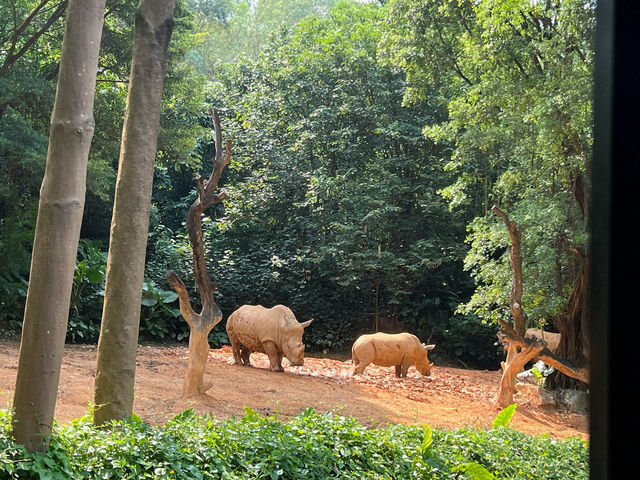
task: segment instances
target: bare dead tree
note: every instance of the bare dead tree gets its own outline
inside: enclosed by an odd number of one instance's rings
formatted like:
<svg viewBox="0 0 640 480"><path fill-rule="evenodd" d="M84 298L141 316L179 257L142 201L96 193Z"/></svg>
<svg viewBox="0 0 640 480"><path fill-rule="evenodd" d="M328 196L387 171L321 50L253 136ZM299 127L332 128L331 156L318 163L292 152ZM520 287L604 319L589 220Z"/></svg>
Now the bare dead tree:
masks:
<svg viewBox="0 0 640 480"><path fill-rule="evenodd" d="M178 294L181 314L190 327L189 346L189 358L184 382L183 397L188 399L202 394L212 387L212 382L204 383L204 374L209 350L208 335L212 328L222 320L222 313L214 299L215 286L208 275L205 262L202 228L202 213L208 207L223 200L226 196L225 192L218 191L218 184L224 168L231 161L231 140L226 141L225 150L222 149L222 134L217 110L213 108L210 112L213 122L213 132L215 140L215 154L212 159L213 167L210 177L206 180L197 175L195 181L198 192L198 196L191 206L187 215L186 223L193 254L193 267L195 280L201 297L202 308L200 313L196 313L191 304L188 292L183 282L174 271L168 271L165 276L172 287Z"/></svg>
<svg viewBox="0 0 640 480"><path fill-rule="evenodd" d="M588 369L577 368L569 361L557 356L548 350L546 342L540 338L525 338L526 324L522 307L523 280L521 246L522 232L515 221L509 219L506 213L494 205L491 210L502 219L510 235L511 245L509 249L510 264L512 271L512 286L509 298L511 311L513 318L513 325L499 319L498 324L502 327L502 331L498 333L498 337L505 347L507 354L506 360L502 364L503 373L498 398L498 405L503 408L513 403L513 396L517 393L516 382L517 375L530 360L539 359L567 375L586 383L589 381Z"/></svg>

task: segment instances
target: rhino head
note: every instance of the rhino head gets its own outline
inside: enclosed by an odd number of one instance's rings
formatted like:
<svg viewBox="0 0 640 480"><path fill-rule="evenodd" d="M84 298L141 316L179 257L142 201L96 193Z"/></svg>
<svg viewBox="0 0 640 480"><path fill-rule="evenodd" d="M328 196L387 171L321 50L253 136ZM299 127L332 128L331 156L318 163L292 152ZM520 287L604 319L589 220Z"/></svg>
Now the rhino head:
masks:
<svg viewBox="0 0 640 480"><path fill-rule="evenodd" d="M302 366L304 363L304 353L305 347L302 341L303 330L313 321L311 320L300 323L295 319L285 316L285 324L282 345L282 349L284 354L292 366Z"/></svg>
<svg viewBox="0 0 640 480"><path fill-rule="evenodd" d="M430 363L428 357L427 353L435 347L435 344L427 345L421 344L419 347L419 351L416 357L415 364L416 369L424 376L430 376L431 370L433 363Z"/></svg>

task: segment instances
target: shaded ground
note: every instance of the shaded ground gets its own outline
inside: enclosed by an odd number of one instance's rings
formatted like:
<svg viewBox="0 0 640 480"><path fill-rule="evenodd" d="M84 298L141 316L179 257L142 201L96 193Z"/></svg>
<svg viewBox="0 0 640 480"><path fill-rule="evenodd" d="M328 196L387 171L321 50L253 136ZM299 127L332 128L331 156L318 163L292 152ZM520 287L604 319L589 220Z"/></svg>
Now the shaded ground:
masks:
<svg viewBox="0 0 640 480"><path fill-rule="evenodd" d="M214 382L213 388L199 399L187 401L180 399L188 351L186 346L139 346L134 410L145 422L158 425L191 406L199 413L211 413L221 420L244 415L245 404L263 415L275 415L284 422L311 405L318 413L330 410L341 415L357 417L364 425L374 426L388 423L427 424L433 428L448 428L468 427L488 429L499 410L495 404L501 372L497 371L468 370L434 365L431 377L423 377L411 366L407 379L395 379L392 368L382 368L370 365L361 376L351 378L352 363L333 359L307 357L303 367L292 367L284 360L285 373L267 372L268 360L264 354L252 354L251 359L256 368L234 366L230 346L211 351L205 378ZM64 357L55 416L58 422L65 423L84 414L92 401L97 347L85 345L67 345ZM540 405L534 385L522 385L516 399L518 407L510 426L531 435L546 434L558 438L577 436L588 440L588 416L568 413L559 407ZM0 408L10 408L18 362L18 341L0 340Z"/></svg>

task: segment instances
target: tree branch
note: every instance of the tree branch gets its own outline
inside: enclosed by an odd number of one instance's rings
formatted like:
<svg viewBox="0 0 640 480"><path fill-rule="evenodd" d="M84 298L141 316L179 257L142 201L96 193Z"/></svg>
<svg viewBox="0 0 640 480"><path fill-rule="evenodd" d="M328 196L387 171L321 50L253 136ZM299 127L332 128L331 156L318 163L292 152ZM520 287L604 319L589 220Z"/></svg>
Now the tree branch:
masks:
<svg viewBox="0 0 640 480"><path fill-rule="evenodd" d="M210 110L213 122L213 132L215 140L215 154L212 159L213 169L208 180L204 180L198 173L195 178L196 187L198 191L198 196L194 201L188 211L186 223L193 255L193 262L194 278L200 292L202 303L202 311L197 317L197 323L210 321L214 321L212 317L220 318L214 322L221 320L221 314L214 301L215 287L211 280L206 267L202 229L202 212L209 206L223 200L227 195L223 192L217 192L218 184L224 168L230 161L231 155L231 141L226 141L226 150L222 150L222 136L218 114L216 109ZM167 278L179 296L181 304L181 312L183 312L182 302L190 302L183 283L174 272L175 279L169 278L171 272L167 272ZM189 303L189 307L184 309L189 316L193 310ZM185 289L182 294L180 288Z"/></svg>
<svg viewBox="0 0 640 480"><path fill-rule="evenodd" d="M17 39L22 32L26 29L33 19L38 13L50 0L42 0L40 4L36 6L20 25L17 25L17 14L15 5L15 1L12 1L13 13L14 27L13 31L6 40L2 42L3 45L11 40L12 45L9 50L9 53L13 51L17 42Z"/></svg>
<svg viewBox="0 0 640 480"><path fill-rule="evenodd" d="M48 29L63 13L65 11L67 4L67 0L64 0L53 13L45 23L42 28L32 35L16 53L11 53L14 51L17 40L17 36L13 39L13 43L10 52L5 59L5 61L0 69L0 77L5 77L10 66L18 59L23 56L26 52ZM38 8L39 8L48 2L43 1ZM27 27L22 25L19 27L23 30ZM31 22L32 18L28 20Z"/></svg>
<svg viewBox="0 0 640 480"><path fill-rule="evenodd" d="M512 286L509 297L512 314L514 319L514 323L513 327L520 337L524 335L526 327L523 310L522 311L521 301L523 292L521 242L521 232L516 222L509 219L505 212L494 205L491 210L495 214L502 218L509 233L511 241L511 246L509 250L509 255L512 272Z"/></svg>
<svg viewBox="0 0 640 480"><path fill-rule="evenodd" d="M193 309L190 302L190 298L187 290L184 284L177 274L171 270L165 273L165 277L171 286L178 295L180 312L187 323L193 328L194 324L194 320L197 316L196 312Z"/></svg>
<svg viewBox="0 0 640 480"><path fill-rule="evenodd" d="M502 342L507 342L525 351L530 348L537 350L535 355L546 364L552 366L564 374L583 382L589 385L589 370L584 368L579 368L575 366L567 359L558 356L546 348L547 344L545 340L539 337L527 338L522 337L516 334L512 330L509 332L499 332L497 335Z"/></svg>

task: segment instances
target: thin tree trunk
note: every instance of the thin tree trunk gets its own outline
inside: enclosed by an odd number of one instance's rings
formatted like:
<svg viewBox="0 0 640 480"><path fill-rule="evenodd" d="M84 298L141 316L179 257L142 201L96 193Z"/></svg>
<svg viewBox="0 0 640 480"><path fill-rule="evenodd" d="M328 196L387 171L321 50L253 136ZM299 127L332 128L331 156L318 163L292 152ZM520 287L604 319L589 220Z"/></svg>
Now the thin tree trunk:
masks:
<svg viewBox="0 0 640 480"><path fill-rule="evenodd" d="M521 239L522 233L515 221L510 220L505 213L496 206L493 206L491 210L497 215L501 217L509 233L511 241L511 246L509 250L509 255L512 272L512 286L509 297L511 309L514 321L514 329L520 336L524 336L526 329L526 325L522 308L521 302L523 291L522 257L521 252Z"/></svg>
<svg viewBox="0 0 640 480"><path fill-rule="evenodd" d="M499 322L507 332L519 337L524 337L526 326L521 302L523 291L521 244L521 237L522 233L515 221L510 220L506 214L495 205L491 210L502 219L509 233L511 241L509 252L510 263L512 271L512 286L509 297L510 305L513 318L513 327L504 322ZM498 405L504 408L513 402L513 397L517 391L516 386L516 376L530 359L534 357L541 347L537 351L531 348L523 349L515 343L502 341L507 345L507 359L502 364L503 371L498 399Z"/></svg>
<svg viewBox="0 0 640 480"><path fill-rule="evenodd" d="M210 113L212 118L216 154L212 159L213 167L209 180L203 180L200 176L196 177L198 196L189 209L186 222L193 253L193 265L195 281L200 292L202 308L199 314L193 310L186 287L175 272L169 270L165 275L172 288L178 293L181 314L190 327L189 348L189 360L185 376L183 391L183 398L195 397L204 393L212 386L212 382L204 383L204 372L209 350L208 335L211 330L222 318L222 313L216 304L214 298L215 288L207 272L204 253L204 246L202 230L202 214L207 207L224 199L225 192L217 192L218 184L224 168L231 160L231 142L227 139L225 151L222 147L222 136L218 113L214 108Z"/></svg>
<svg viewBox="0 0 640 480"><path fill-rule="evenodd" d="M133 53L125 122L123 128L119 165L111 227L109 251L106 274L104 303L97 358L94 423L99 426L109 420L130 418L133 412L135 369L150 207L164 77L169 43L173 28L174 0L140 0L136 14Z"/></svg>
<svg viewBox="0 0 640 480"><path fill-rule="evenodd" d="M99 49L101 38L105 0L89 2L70 0L68 10L61 57L60 72L51 120L49 142L45 173L41 187L28 290L25 308L17 377L13 404L12 435L16 442L25 445L28 451L43 451L47 449L52 428L69 312L69 305L85 199L87 162L94 129L93 109Z"/></svg>

